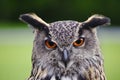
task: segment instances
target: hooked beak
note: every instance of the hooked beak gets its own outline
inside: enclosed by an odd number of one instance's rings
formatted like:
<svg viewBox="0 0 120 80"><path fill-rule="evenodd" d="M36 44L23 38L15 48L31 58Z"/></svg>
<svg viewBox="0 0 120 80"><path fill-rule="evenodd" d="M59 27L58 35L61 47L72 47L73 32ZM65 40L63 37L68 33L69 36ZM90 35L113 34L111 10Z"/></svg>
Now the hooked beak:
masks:
<svg viewBox="0 0 120 80"><path fill-rule="evenodd" d="M65 47L62 53L62 60L65 65L66 67L67 65L67 64L69 61L69 53L67 49Z"/></svg>

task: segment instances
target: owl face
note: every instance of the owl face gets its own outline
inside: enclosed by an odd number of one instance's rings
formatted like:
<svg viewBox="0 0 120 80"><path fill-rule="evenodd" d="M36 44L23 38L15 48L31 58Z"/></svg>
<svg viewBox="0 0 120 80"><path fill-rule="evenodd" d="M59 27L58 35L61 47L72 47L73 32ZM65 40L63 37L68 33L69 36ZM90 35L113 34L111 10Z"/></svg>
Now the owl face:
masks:
<svg viewBox="0 0 120 80"><path fill-rule="evenodd" d="M75 55L77 59L77 55L81 54L80 55L79 57L85 55L82 53L86 53L84 52L80 52L82 51L86 51L87 49L90 50L94 49L97 42L96 38L95 33L91 32L88 30L86 30L82 29L81 23L80 23L76 21L60 21L52 23L51 22L49 29L49 35L50 35L46 40L48 43L49 44L45 43L45 45L46 47L51 50L55 50L59 51L55 54L57 54L56 59L58 55L61 58L57 58L60 59L57 61L64 61L61 63L65 63L64 67L65 65L66 67L67 61L68 63L71 59L71 56L72 58L74 54ZM52 47L53 44L54 47ZM51 45L51 48L50 46Z"/></svg>
<svg viewBox="0 0 120 80"><path fill-rule="evenodd" d="M96 30L95 27L101 25L107 24L110 22L109 18L102 16L98 15L94 15L89 18L85 21L83 22L79 22L70 20L66 21L60 21L54 22L49 24L45 22L35 14L24 14L20 16L20 19L25 22L32 26L35 30L35 37L33 51L32 58L33 68L29 80L105 80L105 77L103 67L103 58L102 58L96 34Z"/></svg>

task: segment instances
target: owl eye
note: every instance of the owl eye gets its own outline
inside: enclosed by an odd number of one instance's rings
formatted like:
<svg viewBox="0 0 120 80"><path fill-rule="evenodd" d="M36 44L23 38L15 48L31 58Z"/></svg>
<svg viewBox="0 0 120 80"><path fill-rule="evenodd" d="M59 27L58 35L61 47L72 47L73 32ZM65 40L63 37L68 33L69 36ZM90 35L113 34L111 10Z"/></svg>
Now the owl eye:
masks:
<svg viewBox="0 0 120 80"><path fill-rule="evenodd" d="M79 38L79 39L74 42L73 41L73 46L78 47L83 45L84 43L84 38Z"/></svg>
<svg viewBox="0 0 120 80"><path fill-rule="evenodd" d="M57 47L56 43L52 42L54 41L49 40L45 40L45 44L48 48L52 48L52 49Z"/></svg>

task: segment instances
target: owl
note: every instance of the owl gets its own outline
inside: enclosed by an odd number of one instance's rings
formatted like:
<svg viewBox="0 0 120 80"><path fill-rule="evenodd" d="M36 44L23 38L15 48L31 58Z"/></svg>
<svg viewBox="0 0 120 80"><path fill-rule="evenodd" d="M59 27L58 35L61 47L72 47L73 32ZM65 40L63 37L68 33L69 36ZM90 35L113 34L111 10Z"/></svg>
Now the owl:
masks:
<svg viewBox="0 0 120 80"><path fill-rule="evenodd" d="M29 76L28 80L106 80L106 78L104 70L104 62L99 45L99 40L98 42L96 27L105 25L110 24L110 20L109 18L102 15L95 14L88 18L86 21L80 22L72 20L68 20L58 21L50 23L48 23L44 21L34 13L28 13L26 14L22 14L19 19L24 22L31 26L34 30L35 38L34 38L32 54L32 68L30 78Z"/></svg>

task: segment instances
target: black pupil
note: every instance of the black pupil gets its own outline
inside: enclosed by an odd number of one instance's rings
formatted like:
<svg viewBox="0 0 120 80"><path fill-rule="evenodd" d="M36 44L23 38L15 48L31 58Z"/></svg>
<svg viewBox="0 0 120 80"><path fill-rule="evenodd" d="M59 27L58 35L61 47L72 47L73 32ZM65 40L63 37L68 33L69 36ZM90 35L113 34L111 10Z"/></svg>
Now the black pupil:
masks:
<svg viewBox="0 0 120 80"><path fill-rule="evenodd" d="M79 44L81 43L81 40L77 40L76 43Z"/></svg>
<svg viewBox="0 0 120 80"><path fill-rule="evenodd" d="M50 46L54 46L54 42L50 41L48 41L48 42Z"/></svg>

